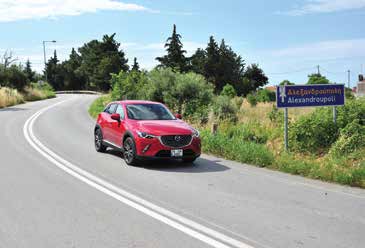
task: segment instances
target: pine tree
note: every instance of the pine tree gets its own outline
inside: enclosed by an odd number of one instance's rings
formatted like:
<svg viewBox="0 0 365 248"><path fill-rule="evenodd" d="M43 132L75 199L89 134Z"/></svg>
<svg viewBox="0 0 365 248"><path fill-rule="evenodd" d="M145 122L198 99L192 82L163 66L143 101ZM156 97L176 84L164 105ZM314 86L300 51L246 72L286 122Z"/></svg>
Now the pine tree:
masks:
<svg viewBox="0 0 365 248"><path fill-rule="evenodd" d="M207 55L206 51L200 48L198 48L195 53L191 56L190 61L190 68L193 72L204 75L204 69L207 59Z"/></svg>
<svg viewBox="0 0 365 248"><path fill-rule="evenodd" d="M82 60L81 56L78 54L74 48L73 47L69 58L69 59L63 62L62 65L62 72L64 72L64 89L69 90L81 90L86 88L86 81L84 76L79 70Z"/></svg>
<svg viewBox="0 0 365 248"><path fill-rule="evenodd" d="M157 57L156 60L160 62L160 63L159 67L169 67L175 70L182 72L184 72L188 70L187 62L188 62L186 57L185 56L186 51L184 50L183 49L183 45L181 41L181 35L177 33L176 29L176 25L174 23L172 36L167 39L165 46L167 53L168 54L162 57Z"/></svg>
<svg viewBox="0 0 365 248"><path fill-rule="evenodd" d="M63 75L61 72L61 68L59 64L58 65L59 60L58 60L56 51L55 49L53 57L50 58L46 64L45 73L47 79L49 84L56 90L62 90L63 88Z"/></svg>
<svg viewBox="0 0 365 248"><path fill-rule="evenodd" d="M135 71L139 72L140 70L139 63L138 65L137 59L135 56L134 59L133 65L131 71Z"/></svg>
<svg viewBox="0 0 365 248"><path fill-rule="evenodd" d="M217 79L218 81L218 73L219 61L220 57L218 44L215 41L213 36L211 36L208 45L206 49L207 59L206 57L206 62L204 68L204 75L209 82L213 83L213 85L217 86L218 84ZM216 88L216 92L220 90Z"/></svg>
<svg viewBox="0 0 365 248"><path fill-rule="evenodd" d="M25 64L24 72L27 78L27 83L29 83L34 82L35 78L35 73L32 69L31 67L31 63L28 58Z"/></svg>

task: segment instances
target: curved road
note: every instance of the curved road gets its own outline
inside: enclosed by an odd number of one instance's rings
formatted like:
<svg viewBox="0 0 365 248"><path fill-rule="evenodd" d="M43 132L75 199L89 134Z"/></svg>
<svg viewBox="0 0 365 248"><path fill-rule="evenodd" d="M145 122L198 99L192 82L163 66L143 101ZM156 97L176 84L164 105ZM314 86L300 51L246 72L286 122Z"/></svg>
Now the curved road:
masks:
<svg viewBox="0 0 365 248"><path fill-rule="evenodd" d="M95 153L92 134L94 122L87 114L88 105L98 96L78 95L60 95L55 99L30 103L0 110L0 247L194 247L331 247L365 247L365 191L301 178L203 155L192 167L176 163L150 163L140 167L128 167L122 160L119 153L111 150L105 154Z"/></svg>

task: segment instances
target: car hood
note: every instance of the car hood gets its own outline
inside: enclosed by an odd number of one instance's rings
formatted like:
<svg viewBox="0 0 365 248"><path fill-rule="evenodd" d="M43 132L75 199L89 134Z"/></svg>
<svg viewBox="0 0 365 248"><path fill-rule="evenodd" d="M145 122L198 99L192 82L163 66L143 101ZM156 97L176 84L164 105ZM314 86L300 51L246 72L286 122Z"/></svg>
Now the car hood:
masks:
<svg viewBox="0 0 365 248"><path fill-rule="evenodd" d="M144 132L158 136L165 135L188 135L192 134L192 127L191 127L183 121L179 120L147 120L145 121L138 121L137 124L139 131Z"/></svg>

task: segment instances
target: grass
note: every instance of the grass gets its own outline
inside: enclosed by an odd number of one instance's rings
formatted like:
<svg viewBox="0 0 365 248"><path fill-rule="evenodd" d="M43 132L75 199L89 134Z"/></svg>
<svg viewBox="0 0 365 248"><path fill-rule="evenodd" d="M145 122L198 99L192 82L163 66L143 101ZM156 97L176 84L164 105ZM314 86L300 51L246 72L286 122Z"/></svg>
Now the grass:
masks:
<svg viewBox="0 0 365 248"><path fill-rule="evenodd" d="M6 87L1 88L0 91L0 108L2 108L11 106L23 103L27 101L33 101L42 100L55 97L55 94L53 90L48 88L43 88L30 86L25 88L23 92L20 92L15 89L11 89Z"/></svg>
<svg viewBox="0 0 365 248"><path fill-rule="evenodd" d="M99 113L103 111L106 105L110 102L111 102L111 96L109 95L103 95L95 100L90 106L88 111L91 117L92 117L95 119L98 115Z"/></svg>
<svg viewBox="0 0 365 248"><path fill-rule="evenodd" d="M273 111L273 103L258 103L255 107L251 107L247 101L244 101L238 113L238 121L234 124L227 122L223 122L219 123L217 134L213 135L210 130L212 123L208 123L204 125L197 125L201 131L202 144L203 152L228 159L257 166L314 179L365 188L365 147L353 153L339 158L327 153L318 155L289 152L285 152L283 148L283 128L282 117L271 121L270 115ZM110 95L104 95L93 102L89 109L90 115L95 118L111 100ZM313 112L314 108L298 108L289 110L289 116L290 122L295 122L300 116L307 115ZM277 110L276 115L279 117L283 115L282 110Z"/></svg>

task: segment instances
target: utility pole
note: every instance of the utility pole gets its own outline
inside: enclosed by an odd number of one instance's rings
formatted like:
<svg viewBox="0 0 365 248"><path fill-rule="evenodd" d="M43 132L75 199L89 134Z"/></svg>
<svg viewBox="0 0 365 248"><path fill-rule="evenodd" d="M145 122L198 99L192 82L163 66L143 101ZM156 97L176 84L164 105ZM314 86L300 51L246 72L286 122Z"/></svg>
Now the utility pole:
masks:
<svg viewBox="0 0 365 248"><path fill-rule="evenodd" d="M47 42L50 43L56 43L56 41L54 40L50 41L43 41L43 46L44 58L45 72L44 71L45 75L45 79L46 83L48 81L46 69L46 50L45 45Z"/></svg>
<svg viewBox="0 0 365 248"><path fill-rule="evenodd" d="M350 70L346 71L348 72L348 87L350 90L351 85L350 87L350 72L351 74Z"/></svg>
<svg viewBox="0 0 365 248"><path fill-rule="evenodd" d="M320 75L320 67L321 66L317 65L317 74Z"/></svg>

